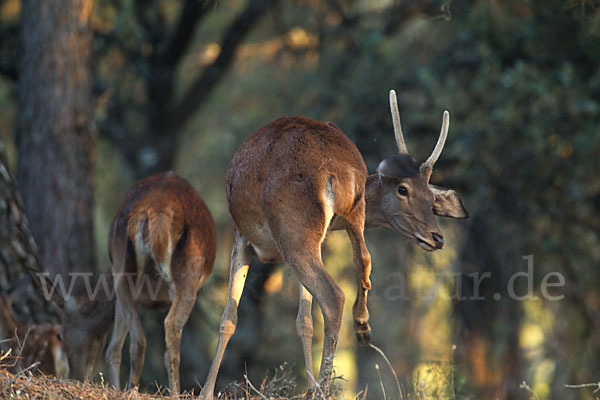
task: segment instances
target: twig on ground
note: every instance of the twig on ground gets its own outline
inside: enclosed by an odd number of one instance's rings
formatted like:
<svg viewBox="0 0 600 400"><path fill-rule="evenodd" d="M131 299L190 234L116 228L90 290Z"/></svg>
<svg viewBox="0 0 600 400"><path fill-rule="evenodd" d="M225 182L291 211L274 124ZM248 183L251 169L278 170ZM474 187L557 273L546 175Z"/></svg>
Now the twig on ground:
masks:
<svg viewBox="0 0 600 400"><path fill-rule="evenodd" d="M366 389L364 390L362 390L355 395L352 400L355 400L359 398L359 396L360 396L364 393Z"/></svg>
<svg viewBox="0 0 600 400"><path fill-rule="evenodd" d="M261 392L256 389L250 381L246 374L245 373L244 377L247 385L257 394L264 400L270 400L265 396L261 393Z"/></svg>
<svg viewBox="0 0 600 400"><path fill-rule="evenodd" d="M375 368L377 372L381 388L383 395L384 400L387 400L387 398L384 385L381 377L378 364L375 364Z"/></svg>
<svg viewBox="0 0 600 400"><path fill-rule="evenodd" d="M9 357L12 352L12 348L9 348L7 352L5 353L0 354L0 362L1 362L5 359ZM0 342L1 344L1 340Z"/></svg>
<svg viewBox="0 0 600 400"><path fill-rule="evenodd" d="M539 398L537 394L531 388L526 382L527 381L523 381L521 385L520 384L520 388L525 390L532 394L533 398L537 400L539 400Z"/></svg>
<svg viewBox="0 0 600 400"><path fill-rule="evenodd" d="M326 398L324 393L321 387L312 374L307 369L307 374L315 385L315 387L321 395L324 400Z"/></svg>
<svg viewBox="0 0 600 400"><path fill-rule="evenodd" d="M368 390L368 383L365 387L365 389L359 392L353 399L353 400L357 400L362 393L362 397L361 400L366 400L366 398Z"/></svg>
<svg viewBox="0 0 600 400"><path fill-rule="evenodd" d="M379 353L387 364L392 373L394 377L399 395L399 397L401 400L403 399L403 395L399 381L396 373L389 360L382 350L376 346L371 343L369 343L369 347L370 347Z"/></svg>
<svg viewBox="0 0 600 400"><path fill-rule="evenodd" d="M20 377L18 376L22 375L38 366L40 364L39 360L38 362L35 362L26 368L25 369L21 369L16 375L15 373L15 378Z"/></svg>
<svg viewBox="0 0 600 400"><path fill-rule="evenodd" d="M28 328L23 339L22 345L19 339L17 330L15 329L14 337L17 344L18 349L19 349L18 353L14 358L13 362L10 364L6 365L6 367L11 368L15 366L18 362L21 357L23 351L25 346L26 341L30 331L30 328ZM14 340L12 339L6 339L9 340ZM36 365L39 364L38 362Z"/></svg>
<svg viewBox="0 0 600 400"><path fill-rule="evenodd" d="M600 382L596 382L598 383L578 384L574 385L570 384L564 384L565 388L576 389L578 389L590 387L594 387L597 388L593 391L593 395L594 394L600 391Z"/></svg>

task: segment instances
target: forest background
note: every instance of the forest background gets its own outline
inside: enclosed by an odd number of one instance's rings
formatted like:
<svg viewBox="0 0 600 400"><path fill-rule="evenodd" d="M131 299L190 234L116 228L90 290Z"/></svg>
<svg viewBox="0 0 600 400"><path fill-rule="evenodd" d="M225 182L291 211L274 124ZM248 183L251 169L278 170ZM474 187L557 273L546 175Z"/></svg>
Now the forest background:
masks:
<svg viewBox="0 0 600 400"><path fill-rule="evenodd" d="M386 352L407 391L437 398L525 399L532 395L519 387L524 380L540 399L592 399L592 391L565 389L564 384L598 382L600 366L599 304L600 218L600 2L593 0L419 0L108 0L104 1L78 0L0 0L0 140L19 190L39 252L39 266L53 274L106 271L109 267L106 240L110 223L128 186L136 179L170 168L190 181L206 201L217 223L219 247L213 274L202 290L183 337L182 388L195 391L205 379L216 344L219 320L225 301L233 229L225 198L224 174L234 152L252 132L279 116L297 114L334 122L357 144L371 172L396 150L388 102L388 90L396 89L407 144L415 157L422 161L434 147L444 109L451 111L450 136L431 181L458 190L471 216L467 221L440 220L447 241L444 250L429 255L393 232L381 229L366 232L373 261L373 289L369 299L374 343ZM218 382L220 389L247 373L254 383L285 362L305 385L300 341L296 337L297 281L287 266L253 263L240 307L238 328L227 351ZM352 329L351 308L355 286L350 244L344 232L332 232L324 245L324 263L346 293L347 301L335 364L344 392L353 395L368 385L371 398L381 398L380 383L393 392L394 380L377 353L357 345ZM166 383L162 315L142 313L149 343L142 380L145 391ZM0 244L4 259L0 287L5 291L23 272L23 264L9 264L9 241ZM22 318L41 321L54 318L42 307L32 302L22 306ZM315 305L315 363L319 363L322 325ZM549 273L560 274L565 284L544 291L543 282Z"/></svg>

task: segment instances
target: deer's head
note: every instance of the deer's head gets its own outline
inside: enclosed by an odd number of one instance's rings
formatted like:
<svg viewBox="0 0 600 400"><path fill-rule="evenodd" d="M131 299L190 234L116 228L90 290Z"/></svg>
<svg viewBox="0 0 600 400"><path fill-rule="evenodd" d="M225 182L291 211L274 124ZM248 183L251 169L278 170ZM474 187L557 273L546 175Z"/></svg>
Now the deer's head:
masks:
<svg viewBox="0 0 600 400"><path fill-rule="evenodd" d="M419 166L409 153L403 136L395 91L390 90L390 104L394 128L399 154L386 158L379 164L377 189L379 203L377 207L379 224L387 226L417 243L420 247L428 251L433 251L442 248L444 243L443 235L435 219L435 215L454 218L467 218L468 214L456 192L453 190L431 185L429 181L434 165L441 153L447 136L449 125L449 113L444 111L442 126L438 141L430 157Z"/></svg>

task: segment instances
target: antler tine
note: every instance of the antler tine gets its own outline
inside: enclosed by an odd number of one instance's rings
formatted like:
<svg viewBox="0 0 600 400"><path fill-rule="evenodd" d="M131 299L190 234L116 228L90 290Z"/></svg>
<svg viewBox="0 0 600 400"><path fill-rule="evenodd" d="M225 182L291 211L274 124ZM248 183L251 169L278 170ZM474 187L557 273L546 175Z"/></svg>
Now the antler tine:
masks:
<svg viewBox="0 0 600 400"><path fill-rule="evenodd" d="M424 163L425 166L432 168L438 159L443 149L446 140L449 127L449 111L444 111L443 117L443 121L441 130L439 138L435 147L432 153L428 159Z"/></svg>
<svg viewBox="0 0 600 400"><path fill-rule="evenodd" d="M390 106L393 122L396 140L398 148L400 154L409 154L403 135L401 126L399 113L396 94L395 90L390 90L389 97L390 102Z"/></svg>

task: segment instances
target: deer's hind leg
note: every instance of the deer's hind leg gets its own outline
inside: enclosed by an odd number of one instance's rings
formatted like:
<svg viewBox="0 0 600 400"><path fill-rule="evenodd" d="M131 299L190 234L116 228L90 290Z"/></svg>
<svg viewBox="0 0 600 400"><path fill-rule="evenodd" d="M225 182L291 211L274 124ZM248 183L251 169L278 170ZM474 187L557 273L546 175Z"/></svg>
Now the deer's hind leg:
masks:
<svg viewBox="0 0 600 400"><path fill-rule="evenodd" d="M180 363L180 351L182 332L192 310L196 300L197 291L194 284L191 282L188 284L183 284L176 288L169 311L164 321L166 348L164 360L169 376L169 387L172 395L178 395L180 391L179 369Z"/></svg>
<svg viewBox="0 0 600 400"><path fill-rule="evenodd" d="M114 287L116 296L115 313L115 320L111 338L105 354L105 360L108 367L109 382L116 388L120 390L120 369L122 358L122 348L127 335L129 331L130 313L125 312L126 307L122 303L127 301L123 296L123 284L127 289L127 283L123 282L126 275L137 268L135 264L135 260L131 260L130 254L128 254L128 238L126 233L126 229L121 226L117 226L111 238L113 245L111 257L112 259L112 273L114 277Z"/></svg>
<svg viewBox="0 0 600 400"><path fill-rule="evenodd" d="M303 210L302 216L291 221L289 213L281 212L277 213L277 208L272 207L268 222L274 241L285 260L291 267L303 287L315 298L321 309L324 320L324 337L323 352L319 376L319 380L328 386L332 371L334 356L342 317L344 301L344 293L325 269L321 256L321 244L326 234L329 222L328 215L333 213L325 209L326 205L317 203L312 199L303 197L301 193L288 197L288 208ZM310 351L310 346L304 345L304 351Z"/></svg>
<svg viewBox="0 0 600 400"><path fill-rule="evenodd" d="M314 379L312 353L313 326L312 311L312 300L313 298L309 291L300 283L299 286L299 308L296 323L296 327L297 333L301 339L307 373L311 375ZM314 387L314 383L310 376L307 376L309 389Z"/></svg>
<svg viewBox="0 0 600 400"><path fill-rule="evenodd" d="M113 271L115 282L116 303L115 308L115 322L111 339L106 352L106 360L109 367L109 377L112 385L120 389L120 368L123 344L128 333L130 333L130 371L129 388L138 387L144 361L146 345L146 340L134 297L134 291L137 292L134 276L137 269L136 257L128 246L128 240L126 236L117 242L113 249Z"/></svg>
<svg viewBox="0 0 600 400"><path fill-rule="evenodd" d="M169 376L169 387L172 395L179 395L180 391L180 372L179 374L182 331L189 318L196 301L198 291L207 275L203 273L206 267L204 257L196 255L196 251L189 251L196 248L189 236L182 251L175 253L171 259L171 275L173 279L170 284L171 306L164 322L166 347L164 360Z"/></svg>

